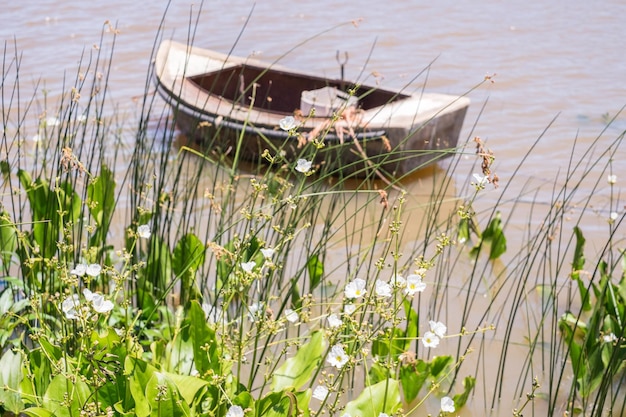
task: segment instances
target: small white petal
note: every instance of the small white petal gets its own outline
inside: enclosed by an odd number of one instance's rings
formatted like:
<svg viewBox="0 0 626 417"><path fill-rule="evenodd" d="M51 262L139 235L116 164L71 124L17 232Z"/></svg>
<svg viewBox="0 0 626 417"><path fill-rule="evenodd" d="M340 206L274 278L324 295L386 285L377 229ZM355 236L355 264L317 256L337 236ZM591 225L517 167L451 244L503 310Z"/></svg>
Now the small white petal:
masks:
<svg viewBox="0 0 626 417"><path fill-rule="evenodd" d="M101 272L102 267L98 264L91 264L86 267L86 274L93 277L97 277Z"/></svg>
<svg viewBox="0 0 626 417"><path fill-rule="evenodd" d="M449 397L446 396L441 399L441 410L442 412L451 413L455 412L455 410L454 401Z"/></svg>
<svg viewBox="0 0 626 417"><path fill-rule="evenodd" d="M265 248L260 250L265 259L271 259L275 253L275 249L269 248Z"/></svg>
<svg viewBox="0 0 626 417"><path fill-rule="evenodd" d="M279 121L279 126L282 130L289 131L296 127L296 121L294 117L292 116L287 116Z"/></svg>
<svg viewBox="0 0 626 417"><path fill-rule="evenodd" d="M226 417L244 417L244 412L243 408L237 405L232 405L227 412L225 416Z"/></svg>
<svg viewBox="0 0 626 417"><path fill-rule="evenodd" d="M70 274L80 276L84 276L87 270L87 265L82 263L76 265L75 268L70 271Z"/></svg>
<svg viewBox="0 0 626 417"><path fill-rule="evenodd" d="M296 171L303 173L307 173L311 171L312 166L312 162L305 159L298 159L295 167Z"/></svg>
<svg viewBox="0 0 626 417"><path fill-rule="evenodd" d="M321 401L325 400L328 395L329 391L326 387L322 385L318 385L314 390L312 396L312 397L317 399Z"/></svg>
<svg viewBox="0 0 626 417"><path fill-rule="evenodd" d="M425 347L434 348L436 348L439 344L440 340L438 336L432 332L430 331L426 331L422 337L422 342Z"/></svg>
<svg viewBox="0 0 626 417"><path fill-rule="evenodd" d="M142 238L146 239L150 238L151 234L151 230L149 225L145 224L144 225L140 225L137 229L137 235Z"/></svg>
<svg viewBox="0 0 626 417"><path fill-rule="evenodd" d="M327 322L329 327L332 328L336 328L342 325L343 322L342 321L337 315L333 313L327 317Z"/></svg>
<svg viewBox="0 0 626 417"><path fill-rule="evenodd" d="M366 283L363 279L357 278L352 281L346 285L344 292L346 298L353 299L363 297L366 293Z"/></svg>
<svg viewBox="0 0 626 417"><path fill-rule="evenodd" d="M241 267L245 272L250 273L251 273L256 265L256 262L252 261L249 262L241 263Z"/></svg>
<svg viewBox="0 0 626 417"><path fill-rule="evenodd" d="M616 183L617 181L617 176L613 174L612 175L608 175L607 180L608 183L612 185Z"/></svg>
<svg viewBox="0 0 626 417"><path fill-rule="evenodd" d="M298 321L299 317L298 313L295 311L291 309L285 309L284 313L286 317L289 322L294 323Z"/></svg>

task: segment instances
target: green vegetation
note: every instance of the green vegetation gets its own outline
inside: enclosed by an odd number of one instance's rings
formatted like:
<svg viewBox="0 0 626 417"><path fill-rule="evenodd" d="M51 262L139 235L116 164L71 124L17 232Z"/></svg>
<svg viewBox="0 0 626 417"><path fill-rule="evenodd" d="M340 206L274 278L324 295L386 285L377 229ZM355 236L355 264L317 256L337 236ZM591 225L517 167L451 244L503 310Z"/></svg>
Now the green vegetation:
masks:
<svg viewBox="0 0 626 417"><path fill-rule="evenodd" d="M329 164L309 165L324 141L303 145L298 162L281 159L280 150L265 154L263 163L248 164L229 154L209 154L176 145L175 125L155 96L147 93L132 137L107 112L106 77L98 76L105 48L99 48L85 64L93 78L79 77L54 111L45 99L43 112L33 117L31 105L19 102L19 57L4 56L2 95L2 205L0 209L0 411L5 415L39 416L297 416L457 415L465 405L511 414L588 415L623 414L626 403L619 387L626 375L626 283L623 251L617 246L622 215L609 215L607 238L599 253L586 253L584 233L592 196L577 193L582 180L617 187L611 170L613 153L621 144L622 135L601 152L593 153L594 143L577 162L574 152L564 185L554 184L554 201L546 208L535 205L522 242L507 242L507 228L520 203L506 194L514 178L509 178L493 206L480 200L499 181L491 170L495 155L478 139L457 149L447 172L435 171L429 176L431 195L417 206L404 190L403 178L380 179L375 166L363 170L358 178L344 176ZM458 158L465 154L477 158L480 174L463 173L472 183L455 186L451 178L460 176ZM565 220L575 202L579 216L570 231ZM524 362L510 360L511 349L523 349ZM27 133L36 117L36 137Z"/></svg>

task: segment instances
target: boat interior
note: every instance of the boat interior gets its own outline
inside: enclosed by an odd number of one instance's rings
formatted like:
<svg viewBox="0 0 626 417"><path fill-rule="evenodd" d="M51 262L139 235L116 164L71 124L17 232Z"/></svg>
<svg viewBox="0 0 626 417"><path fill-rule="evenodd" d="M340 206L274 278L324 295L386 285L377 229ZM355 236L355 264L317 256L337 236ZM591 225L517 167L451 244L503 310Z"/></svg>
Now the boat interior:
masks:
<svg viewBox="0 0 626 417"><path fill-rule="evenodd" d="M265 111L282 114L291 114L302 107L302 93L324 89L331 87L341 92L349 92L358 99L358 108L366 110L382 106L391 102L408 98L408 95L377 88L364 86L356 86L350 82L330 79L248 65L239 65L218 71L190 77L190 81L209 93L233 102L238 102L244 106L249 106L254 96L254 108Z"/></svg>

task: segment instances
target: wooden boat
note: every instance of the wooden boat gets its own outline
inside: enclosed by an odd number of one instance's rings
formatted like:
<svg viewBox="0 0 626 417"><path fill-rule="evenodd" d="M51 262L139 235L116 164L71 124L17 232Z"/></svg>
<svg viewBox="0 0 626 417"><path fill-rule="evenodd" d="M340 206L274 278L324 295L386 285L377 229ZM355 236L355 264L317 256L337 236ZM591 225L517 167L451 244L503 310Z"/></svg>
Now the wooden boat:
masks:
<svg viewBox="0 0 626 417"><path fill-rule="evenodd" d="M159 47L154 64L155 81L158 92L172 108L176 124L186 137L205 147L206 151L240 157L254 161L276 157L295 166L297 159L301 157L341 172L363 174L373 167L394 175L408 172L454 153L469 101L466 97L421 92L415 95L379 87L354 84L342 80L317 77L253 59L236 57L172 41L164 41Z"/></svg>

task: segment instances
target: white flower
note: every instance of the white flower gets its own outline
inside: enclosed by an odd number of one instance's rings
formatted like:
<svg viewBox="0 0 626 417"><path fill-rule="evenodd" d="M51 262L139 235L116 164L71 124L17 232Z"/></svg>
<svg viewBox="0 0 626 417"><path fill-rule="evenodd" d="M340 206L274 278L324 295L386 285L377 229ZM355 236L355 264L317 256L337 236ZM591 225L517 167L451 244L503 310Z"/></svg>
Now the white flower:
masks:
<svg viewBox="0 0 626 417"><path fill-rule="evenodd" d="M377 296L386 298L391 296L392 294L392 288L390 284L386 282L382 281L376 281L375 290L375 292Z"/></svg>
<svg viewBox="0 0 626 417"><path fill-rule="evenodd" d="M65 298L61 304L61 309L67 319L74 320L72 319L77 319L77 310L80 305L79 295L75 294Z"/></svg>
<svg viewBox="0 0 626 417"><path fill-rule="evenodd" d="M327 317L327 322L329 327L334 328L336 328L342 325L343 322L342 321L337 315L333 313Z"/></svg>
<svg viewBox="0 0 626 417"><path fill-rule="evenodd" d="M255 322L258 317L258 312L262 309L262 305L260 302L256 302L249 306L248 307L248 315L251 322Z"/></svg>
<svg viewBox="0 0 626 417"><path fill-rule="evenodd" d="M613 343L617 341L618 339L614 333L611 333L607 335L603 335L602 338L603 342L608 343Z"/></svg>
<svg viewBox="0 0 626 417"><path fill-rule="evenodd" d="M480 188L484 188L484 187L488 180L488 177L486 176L482 176L479 174L474 173L473 176L476 181L476 183L472 183L475 187Z"/></svg>
<svg viewBox="0 0 626 417"><path fill-rule="evenodd" d="M51 127L55 127L60 125L60 120L57 118L52 116L45 118L45 122L46 126Z"/></svg>
<svg viewBox="0 0 626 417"><path fill-rule="evenodd" d="M404 291L407 296L413 296L417 292L422 292L426 289L426 284L422 282L422 278L420 275L412 274L407 277L406 282L406 286Z"/></svg>
<svg viewBox="0 0 626 417"><path fill-rule="evenodd" d="M617 219L619 216L620 215L616 212L611 212L610 216L610 220L613 221L617 220Z"/></svg>
<svg viewBox="0 0 626 417"><path fill-rule="evenodd" d="M296 127L296 121L294 117L292 116L286 116L286 117L280 120L279 122L279 126L282 130L289 131Z"/></svg>
<svg viewBox="0 0 626 417"><path fill-rule="evenodd" d="M265 259L271 259L275 253L275 249L269 248L265 248L260 250Z"/></svg>
<svg viewBox="0 0 626 417"><path fill-rule="evenodd" d="M340 417L352 417L349 413L345 413Z"/></svg>
<svg viewBox="0 0 626 417"><path fill-rule="evenodd" d="M87 270L87 265L85 264L80 263L75 266L75 268L70 271L70 274L80 276L84 276Z"/></svg>
<svg viewBox="0 0 626 417"><path fill-rule="evenodd" d="M93 277L97 277L101 272L102 267L98 264L91 264L86 267L86 274Z"/></svg>
<svg viewBox="0 0 626 417"><path fill-rule="evenodd" d="M256 262L252 261L248 261L250 262L242 263L240 264L242 269L246 272L250 274L256 265Z"/></svg>
<svg viewBox="0 0 626 417"><path fill-rule="evenodd" d="M353 314L356 310L356 305L352 304L346 304L344 307L344 311L343 309L344 314L349 315Z"/></svg>
<svg viewBox="0 0 626 417"><path fill-rule="evenodd" d="M244 412L243 408L237 405L232 405L227 412L225 416L226 417L244 417Z"/></svg>
<svg viewBox="0 0 626 417"><path fill-rule="evenodd" d="M330 352L327 357L326 361L331 365L336 367L337 369L341 369L345 365L349 359L349 356L345 352L341 344L337 344L332 347Z"/></svg>
<svg viewBox="0 0 626 417"><path fill-rule="evenodd" d="M31 139L32 141L32 142L36 143L40 142L41 138L42 137L38 134L34 134L36 135L33 135Z"/></svg>
<svg viewBox="0 0 626 417"><path fill-rule="evenodd" d="M91 302L94 309L97 313L103 314L108 312L113 309L114 305L111 301L105 299L103 295L99 293L95 292L96 293L92 292L86 288L82 291L87 301Z"/></svg>
<svg viewBox="0 0 626 417"><path fill-rule="evenodd" d="M455 409L454 402L450 397L446 396L442 398L441 399L441 412L446 413L451 413L455 412Z"/></svg>
<svg viewBox="0 0 626 417"><path fill-rule="evenodd" d="M82 123L86 122L87 120L87 116L85 114L81 114L81 115L77 117L77 122Z"/></svg>
<svg viewBox="0 0 626 417"><path fill-rule="evenodd" d="M395 273L391 280L391 284L399 288L401 288L405 287L406 283L406 280L402 275L396 274Z"/></svg>
<svg viewBox="0 0 626 417"><path fill-rule="evenodd" d="M378 416L379 417L389 417L389 415L385 413L381 412L380 412Z"/></svg>
<svg viewBox="0 0 626 417"><path fill-rule="evenodd" d="M616 183L617 179L617 176L613 174L612 175L608 175L607 180L608 183L612 185Z"/></svg>
<svg viewBox="0 0 626 417"><path fill-rule="evenodd" d="M291 309L285 309L284 313L286 317L289 322L294 323L298 321L299 317L298 313L295 311Z"/></svg>
<svg viewBox="0 0 626 417"><path fill-rule="evenodd" d="M360 298L365 295L367 291L365 290L366 283L363 279L357 278L352 281L346 285L344 292L346 297L350 299Z"/></svg>
<svg viewBox="0 0 626 417"><path fill-rule="evenodd" d="M312 396L312 397L317 399L321 401L325 400L328 395L329 391L326 387L322 385L318 385L314 390Z"/></svg>
<svg viewBox="0 0 626 417"><path fill-rule="evenodd" d="M439 337L434 333L430 331L426 331L422 337L422 342L425 347L433 348L437 347L440 341Z"/></svg>
<svg viewBox="0 0 626 417"><path fill-rule="evenodd" d="M151 234L151 230L149 225L145 224L141 225L137 228L137 235L142 238L146 239L150 238Z"/></svg>
<svg viewBox="0 0 626 417"><path fill-rule="evenodd" d="M429 324L431 332L435 334L437 337L442 338L444 337L447 331L447 327L441 322L429 321Z"/></svg>
<svg viewBox="0 0 626 417"><path fill-rule="evenodd" d="M305 159L298 159L297 161L296 168L295 166L296 171L303 173L309 173L312 167L312 162Z"/></svg>

